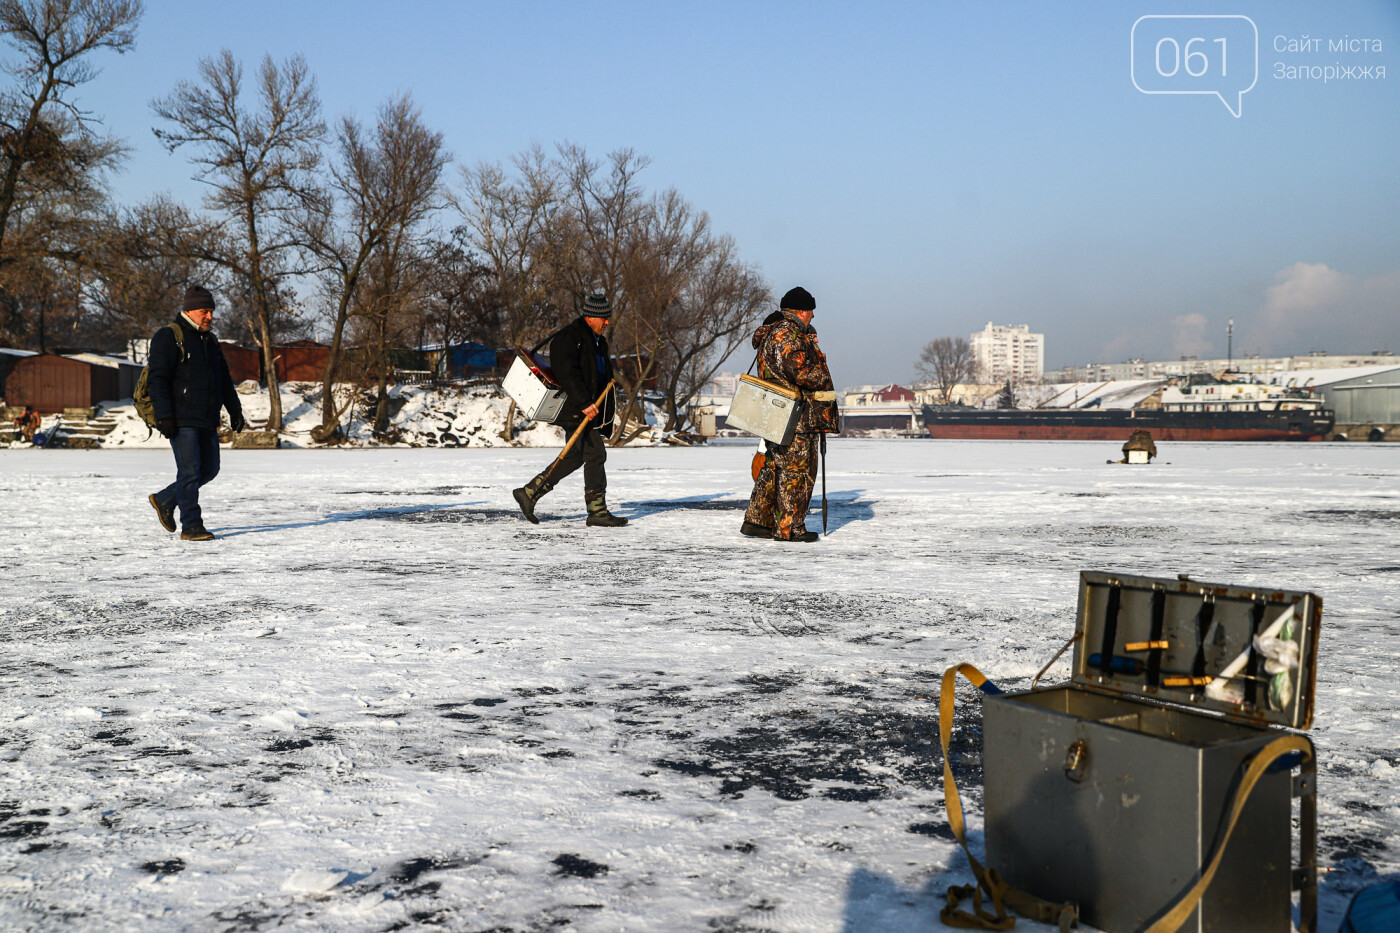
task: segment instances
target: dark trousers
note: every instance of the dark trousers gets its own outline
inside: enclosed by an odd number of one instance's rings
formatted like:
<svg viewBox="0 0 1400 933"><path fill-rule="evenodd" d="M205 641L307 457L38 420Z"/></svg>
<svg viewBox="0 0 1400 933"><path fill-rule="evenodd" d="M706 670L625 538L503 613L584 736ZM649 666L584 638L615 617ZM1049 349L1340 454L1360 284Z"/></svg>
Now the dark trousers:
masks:
<svg viewBox="0 0 1400 933"><path fill-rule="evenodd" d="M187 529L202 526L201 509L198 500L199 489L216 477L220 467L220 452L217 433L212 430L183 426L170 441L176 462L176 478L174 482L154 495L166 509L178 504L182 528Z"/></svg>
<svg viewBox="0 0 1400 933"><path fill-rule="evenodd" d="M598 427L588 427L579 440L557 464L548 473L547 481L551 487L583 465L584 471L584 484L585 492L601 493L606 491L607 482L605 468L606 446Z"/></svg>

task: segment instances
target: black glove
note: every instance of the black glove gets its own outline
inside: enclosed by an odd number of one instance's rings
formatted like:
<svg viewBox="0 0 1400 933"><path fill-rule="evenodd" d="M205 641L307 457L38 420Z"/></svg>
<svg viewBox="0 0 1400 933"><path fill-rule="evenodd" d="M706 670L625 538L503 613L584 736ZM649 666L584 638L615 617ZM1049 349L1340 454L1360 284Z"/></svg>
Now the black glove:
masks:
<svg viewBox="0 0 1400 933"><path fill-rule="evenodd" d="M244 416L241 412L234 412L230 414L230 426L232 431L236 433L244 430L246 423Z"/></svg>
<svg viewBox="0 0 1400 933"><path fill-rule="evenodd" d="M168 439L172 439L178 434L179 428L177 420L173 417L157 419L156 428L158 432Z"/></svg>

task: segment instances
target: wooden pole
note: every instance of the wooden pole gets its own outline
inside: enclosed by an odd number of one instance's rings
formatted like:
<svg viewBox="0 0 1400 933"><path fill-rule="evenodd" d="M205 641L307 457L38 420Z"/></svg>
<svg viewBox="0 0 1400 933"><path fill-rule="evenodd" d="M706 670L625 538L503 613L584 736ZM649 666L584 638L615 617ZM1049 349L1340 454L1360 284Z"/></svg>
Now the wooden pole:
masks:
<svg viewBox="0 0 1400 933"><path fill-rule="evenodd" d="M585 416L580 425L575 429L560 453L544 472L546 479L563 459L586 430L592 419ZM610 380L593 404L601 413L604 401L608 393L612 390L615 380Z"/></svg>

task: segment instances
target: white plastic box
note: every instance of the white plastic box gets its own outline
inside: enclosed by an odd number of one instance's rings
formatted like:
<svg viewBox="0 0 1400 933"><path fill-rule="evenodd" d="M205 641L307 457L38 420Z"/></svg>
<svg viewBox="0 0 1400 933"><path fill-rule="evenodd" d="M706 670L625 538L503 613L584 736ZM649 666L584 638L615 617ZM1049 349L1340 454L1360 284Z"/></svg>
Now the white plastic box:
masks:
<svg viewBox="0 0 1400 933"><path fill-rule="evenodd" d="M792 442L800 413L800 396L798 392L746 374L740 377L740 384L732 400L725 427L739 428L778 445L786 445Z"/></svg>
<svg viewBox="0 0 1400 933"><path fill-rule="evenodd" d="M558 418L566 397L565 392L559 388L542 366L532 363L522 352L518 350L501 386L516 403L518 409L528 418L553 424Z"/></svg>

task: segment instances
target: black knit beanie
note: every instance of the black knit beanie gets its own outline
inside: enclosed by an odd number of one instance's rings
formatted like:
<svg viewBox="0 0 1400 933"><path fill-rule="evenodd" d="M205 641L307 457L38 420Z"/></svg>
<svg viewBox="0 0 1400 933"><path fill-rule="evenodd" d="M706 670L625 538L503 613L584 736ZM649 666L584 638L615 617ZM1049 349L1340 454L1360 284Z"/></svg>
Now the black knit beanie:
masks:
<svg viewBox="0 0 1400 933"><path fill-rule="evenodd" d="M216 307L212 294L208 289L197 285L188 287L184 295L182 307L182 312L188 312L200 310L212 310Z"/></svg>
<svg viewBox="0 0 1400 933"><path fill-rule="evenodd" d="M815 301L812 295L805 289L799 286L791 289L781 299L779 308L798 311L815 311Z"/></svg>
<svg viewBox="0 0 1400 933"><path fill-rule="evenodd" d="M601 292L596 292L588 296L583 305L582 312L583 316L607 319L611 317L612 311L607 295Z"/></svg>

